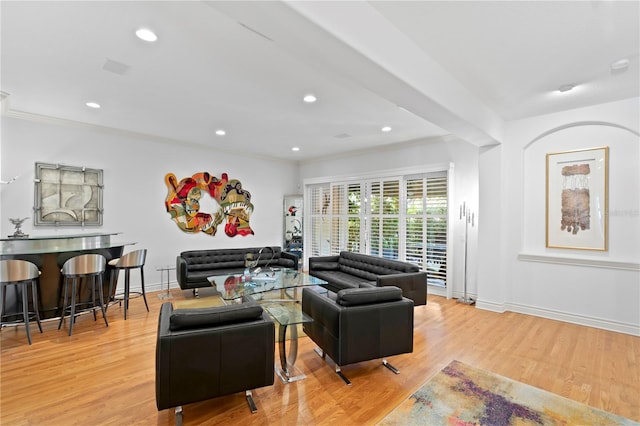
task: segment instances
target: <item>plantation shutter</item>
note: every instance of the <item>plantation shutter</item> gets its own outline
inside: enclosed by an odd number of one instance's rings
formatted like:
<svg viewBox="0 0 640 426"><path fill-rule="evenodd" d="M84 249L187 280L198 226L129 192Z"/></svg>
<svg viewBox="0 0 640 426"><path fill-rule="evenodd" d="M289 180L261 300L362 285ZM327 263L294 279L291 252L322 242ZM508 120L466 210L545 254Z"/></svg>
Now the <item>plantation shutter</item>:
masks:
<svg viewBox="0 0 640 426"><path fill-rule="evenodd" d="M307 186L307 195L310 200L310 227L309 256L335 255L344 250L411 262L427 272L428 284L445 286L447 271L447 192L447 172L440 172L356 181L326 183Z"/></svg>
<svg viewBox="0 0 640 426"><path fill-rule="evenodd" d="M446 285L447 257L447 218L448 214L447 209L448 204L447 197L447 176L439 176L427 179L427 215L426 219L427 229L427 263L426 268L428 275L428 283L441 286Z"/></svg>
<svg viewBox="0 0 640 426"><path fill-rule="evenodd" d="M364 212L362 208L362 185L359 183L351 183L348 185L347 202L348 202L347 215L346 219L348 224L347 234L347 244L344 250L355 252L360 252L364 238L361 226L363 220L362 216Z"/></svg>
<svg viewBox="0 0 640 426"><path fill-rule="evenodd" d="M338 254L343 249L345 241L345 237L346 223L345 216L347 204L346 201L346 192L344 184L333 184L331 187L331 225L330 248L330 254L334 255Z"/></svg>
<svg viewBox="0 0 640 426"><path fill-rule="evenodd" d="M317 185L309 187L307 192L309 200L309 204L310 208L307 214L309 216L310 234L311 241L305 243L305 250L309 250L310 256L323 256L329 254L329 248L328 243L330 239L330 225L328 213L328 208L330 199L329 184Z"/></svg>
<svg viewBox="0 0 640 426"><path fill-rule="evenodd" d="M405 215L406 219L405 234L406 246L405 250L406 256L406 260L419 266L423 271L426 263L426 246L427 242L426 233L426 179L420 177L418 178L408 178L406 181L406 192Z"/></svg>
<svg viewBox="0 0 640 426"><path fill-rule="evenodd" d="M391 259L398 259L399 245L399 230L400 182L398 178L380 181L373 181L369 183L370 202L369 253L375 255Z"/></svg>

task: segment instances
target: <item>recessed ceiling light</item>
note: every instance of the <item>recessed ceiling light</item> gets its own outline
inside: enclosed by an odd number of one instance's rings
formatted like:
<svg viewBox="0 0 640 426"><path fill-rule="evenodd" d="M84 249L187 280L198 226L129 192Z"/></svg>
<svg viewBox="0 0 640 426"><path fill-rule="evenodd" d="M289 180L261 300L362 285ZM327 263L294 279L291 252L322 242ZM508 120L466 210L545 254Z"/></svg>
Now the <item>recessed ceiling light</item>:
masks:
<svg viewBox="0 0 640 426"><path fill-rule="evenodd" d="M571 84L563 84L565 85L561 85L558 89L559 92L564 93L568 92L574 89L575 87L575 85Z"/></svg>
<svg viewBox="0 0 640 426"><path fill-rule="evenodd" d="M222 136L226 135L226 131L223 129L219 129L215 131L216 135L221 136Z"/></svg>
<svg viewBox="0 0 640 426"><path fill-rule="evenodd" d="M630 63L629 59L625 58L624 58L611 63L610 66L611 70L616 71L624 70L624 69L628 68Z"/></svg>
<svg viewBox="0 0 640 426"><path fill-rule="evenodd" d="M154 32L149 29L145 28L141 28L136 31L136 36L141 39L148 42L154 42L157 40L157 36Z"/></svg>
<svg viewBox="0 0 640 426"><path fill-rule="evenodd" d="M303 100L307 103L312 103L316 101L317 99L315 95L311 94L308 94L304 96Z"/></svg>
<svg viewBox="0 0 640 426"><path fill-rule="evenodd" d="M301 151L300 150L300 148L298 147L292 147L291 150L295 152Z"/></svg>
<svg viewBox="0 0 640 426"><path fill-rule="evenodd" d="M384 132L389 132L393 129L389 126L385 126L381 128L381 131Z"/></svg>
<svg viewBox="0 0 640 426"><path fill-rule="evenodd" d="M92 108L97 109L101 108L101 105L95 102L86 102L85 106Z"/></svg>

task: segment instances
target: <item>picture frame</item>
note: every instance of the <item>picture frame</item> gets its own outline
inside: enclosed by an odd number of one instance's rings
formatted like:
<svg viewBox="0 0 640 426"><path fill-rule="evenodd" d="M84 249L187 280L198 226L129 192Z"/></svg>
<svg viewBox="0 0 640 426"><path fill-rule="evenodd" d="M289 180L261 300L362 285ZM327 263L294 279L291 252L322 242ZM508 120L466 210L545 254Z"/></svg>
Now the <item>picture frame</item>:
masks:
<svg viewBox="0 0 640 426"><path fill-rule="evenodd" d="M608 251L608 176L609 146L550 153L546 154L546 248L554 248L602 251Z"/></svg>
<svg viewBox="0 0 640 426"><path fill-rule="evenodd" d="M34 221L34 226L99 226L103 224L103 171L99 169L35 162Z"/></svg>

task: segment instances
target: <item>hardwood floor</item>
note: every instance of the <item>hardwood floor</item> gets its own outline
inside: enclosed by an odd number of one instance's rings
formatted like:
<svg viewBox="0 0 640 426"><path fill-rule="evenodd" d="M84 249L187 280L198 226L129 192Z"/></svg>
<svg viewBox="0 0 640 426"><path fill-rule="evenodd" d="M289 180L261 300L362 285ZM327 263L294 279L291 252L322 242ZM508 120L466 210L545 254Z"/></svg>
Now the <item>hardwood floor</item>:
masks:
<svg viewBox="0 0 640 426"><path fill-rule="evenodd" d="M477 309L435 296L429 296L428 305L415 308L414 353L388 358L402 373L396 376L376 361L364 362L342 368L354 385L348 388L333 371L333 363L324 361L312 350L314 346L308 337L301 338L297 366L307 374L307 380L285 385L276 377L275 385L255 390L254 395L259 411L252 415L242 393L184 406L184 425L240 424L247 425L280 424L284 425L375 424L439 370L455 359L640 422L640 337L632 336L513 313L498 314ZM92 315L84 315L75 323L73 336L67 336L67 329L57 330L57 322L45 322L43 335L33 329L33 346L28 345L23 327L1 329L0 425L174 425L174 410L157 411L155 404L155 343L158 313L162 302L151 292L148 296L151 312L147 313L141 299L132 300L126 322L121 307L113 306L108 309L109 328L100 319L94 323ZM174 289L174 295L181 297L180 290Z"/></svg>

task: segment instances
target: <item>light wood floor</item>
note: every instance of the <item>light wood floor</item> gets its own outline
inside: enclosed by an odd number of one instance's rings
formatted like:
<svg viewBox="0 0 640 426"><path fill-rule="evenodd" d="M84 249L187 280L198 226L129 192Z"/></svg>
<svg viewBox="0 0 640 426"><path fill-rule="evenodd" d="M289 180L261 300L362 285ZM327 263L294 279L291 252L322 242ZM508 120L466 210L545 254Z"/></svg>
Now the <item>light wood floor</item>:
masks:
<svg viewBox="0 0 640 426"><path fill-rule="evenodd" d="M640 422L640 338L632 336L512 313L498 314L477 309L435 296L429 296L429 305L415 308L414 353L388 358L402 373L396 376L376 361L364 362L342 368L354 385L348 388L334 372L331 360L328 365L314 353L312 343L307 337L301 338L297 365L307 374L307 380L285 385L276 377L275 385L253 391L259 410L252 416L242 393L184 406L184 425L242 424L247 425L324 425L335 424L346 425L375 424L434 374L455 359ZM160 301L154 293L148 295L151 313L146 313L142 299L132 300L128 320L124 321L121 308L113 305L108 312L110 327L86 314L75 323L73 336L67 337L66 327L58 331L56 322L46 322L44 335L34 331L32 346L28 346L23 328L4 328L1 333L1 364L0 425L170 425L174 423L174 410L157 411L155 404L155 339ZM181 292L176 289L173 294L181 298Z"/></svg>

